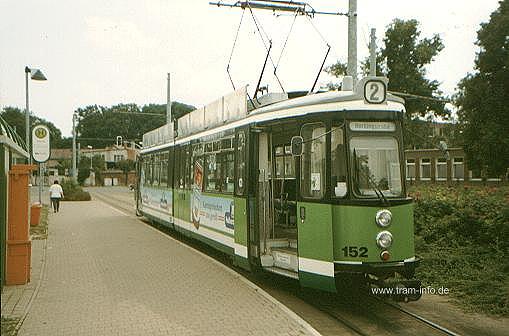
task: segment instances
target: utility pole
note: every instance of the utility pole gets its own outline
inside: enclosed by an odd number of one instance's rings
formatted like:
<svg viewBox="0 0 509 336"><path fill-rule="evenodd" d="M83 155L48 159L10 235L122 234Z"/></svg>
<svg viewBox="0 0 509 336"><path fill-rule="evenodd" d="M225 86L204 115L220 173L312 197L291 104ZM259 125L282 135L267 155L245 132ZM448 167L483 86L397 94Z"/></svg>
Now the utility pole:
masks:
<svg viewBox="0 0 509 336"><path fill-rule="evenodd" d="M75 182L77 181L77 173L76 148L76 114L73 113L73 120L72 133L73 137L72 142L72 177Z"/></svg>
<svg viewBox="0 0 509 336"><path fill-rule="evenodd" d="M357 0L349 0L348 21L348 54L347 75L352 76L354 87L357 81Z"/></svg>
<svg viewBox="0 0 509 336"><path fill-rule="evenodd" d="M170 124L172 120L171 118L172 118L171 104L172 104L171 100L170 87L170 80L171 76L169 72L167 75L167 105L166 112L167 124Z"/></svg>
<svg viewBox="0 0 509 336"><path fill-rule="evenodd" d="M373 28L371 29L370 40L370 76L376 76L376 30L377 29Z"/></svg>

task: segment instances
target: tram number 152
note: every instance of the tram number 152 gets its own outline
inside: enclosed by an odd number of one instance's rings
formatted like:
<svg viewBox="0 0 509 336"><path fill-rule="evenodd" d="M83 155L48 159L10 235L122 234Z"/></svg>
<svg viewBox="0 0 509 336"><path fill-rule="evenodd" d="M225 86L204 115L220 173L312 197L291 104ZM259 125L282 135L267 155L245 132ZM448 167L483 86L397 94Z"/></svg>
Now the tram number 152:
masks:
<svg viewBox="0 0 509 336"><path fill-rule="evenodd" d="M343 251L344 257L360 257L364 258L368 257L368 248L364 247L350 246L345 246L345 247L341 249Z"/></svg>

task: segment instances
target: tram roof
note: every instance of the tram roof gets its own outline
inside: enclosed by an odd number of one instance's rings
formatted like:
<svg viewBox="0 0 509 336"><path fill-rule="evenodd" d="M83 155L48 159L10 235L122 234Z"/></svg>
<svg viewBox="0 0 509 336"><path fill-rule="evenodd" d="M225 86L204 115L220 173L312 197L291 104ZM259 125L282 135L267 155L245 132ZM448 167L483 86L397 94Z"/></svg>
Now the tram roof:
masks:
<svg viewBox="0 0 509 336"><path fill-rule="evenodd" d="M175 144L187 143L187 142L231 129L251 124L260 125L268 122L326 112L367 111L386 111L403 113L405 110L402 98L387 93L386 101L381 104L372 104L365 101L364 92L359 89L365 81L362 79L356 89L351 91L331 91L322 93L318 93L281 101L246 112L244 117L229 121L208 129L202 129L197 132L172 138L173 124L169 124L151 132L159 131L158 137L162 140L166 135L166 140L147 148L142 149L141 153L146 153L169 147Z"/></svg>

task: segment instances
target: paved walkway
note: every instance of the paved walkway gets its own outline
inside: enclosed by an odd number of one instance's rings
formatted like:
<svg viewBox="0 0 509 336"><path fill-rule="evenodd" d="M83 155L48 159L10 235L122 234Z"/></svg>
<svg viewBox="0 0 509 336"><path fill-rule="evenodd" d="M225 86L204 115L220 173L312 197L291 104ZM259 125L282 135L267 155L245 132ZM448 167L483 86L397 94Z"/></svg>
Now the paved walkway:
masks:
<svg viewBox="0 0 509 336"><path fill-rule="evenodd" d="M85 202L64 202L60 213L50 215L49 233L47 243L46 266L40 289L22 326L19 335L256 335L304 335L316 333L313 329L254 286L248 283L238 275L215 261L154 230L135 218L126 215L98 201Z"/></svg>

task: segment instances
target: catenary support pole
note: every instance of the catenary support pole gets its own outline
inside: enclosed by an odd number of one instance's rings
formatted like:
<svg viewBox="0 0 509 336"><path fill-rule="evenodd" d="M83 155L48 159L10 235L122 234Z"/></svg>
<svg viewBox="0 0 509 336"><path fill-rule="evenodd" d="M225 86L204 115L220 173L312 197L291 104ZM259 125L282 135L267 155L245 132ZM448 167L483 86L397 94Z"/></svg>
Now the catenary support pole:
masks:
<svg viewBox="0 0 509 336"><path fill-rule="evenodd" d="M376 76L376 29L372 27L370 35L370 75L372 76Z"/></svg>
<svg viewBox="0 0 509 336"><path fill-rule="evenodd" d="M347 75L352 76L354 84L355 85L357 78L357 0L349 0L348 23L348 54Z"/></svg>
<svg viewBox="0 0 509 336"><path fill-rule="evenodd" d="M171 103L172 105L171 98L171 90L170 92L171 86L170 88L171 76L169 72L167 75L167 106L166 110L167 118L167 124L171 123L172 113L171 108L172 110Z"/></svg>
<svg viewBox="0 0 509 336"><path fill-rule="evenodd" d="M73 114L73 120L72 133L73 137L72 142L72 178L76 183L77 179L77 174L76 167L77 169L76 154L76 116L77 115Z"/></svg>

